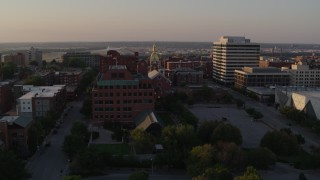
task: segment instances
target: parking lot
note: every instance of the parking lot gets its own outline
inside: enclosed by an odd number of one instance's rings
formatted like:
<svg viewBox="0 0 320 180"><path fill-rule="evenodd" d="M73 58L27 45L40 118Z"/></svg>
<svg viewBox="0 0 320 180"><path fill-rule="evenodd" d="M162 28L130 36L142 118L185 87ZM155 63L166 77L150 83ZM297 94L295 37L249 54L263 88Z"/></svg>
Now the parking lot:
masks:
<svg viewBox="0 0 320 180"><path fill-rule="evenodd" d="M271 131L272 129L263 123L258 121L253 121L253 118L248 115L243 109L239 109L233 104L228 105L212 104L213 105L207 104L196 104L189 108L190 111L201 121L207 120L211 121L216 120L220 120L224 119L225 122L233 125L239 128L241 132L243 141L242 147L249 148L258 147L261 139L267 131Z"/></svg>

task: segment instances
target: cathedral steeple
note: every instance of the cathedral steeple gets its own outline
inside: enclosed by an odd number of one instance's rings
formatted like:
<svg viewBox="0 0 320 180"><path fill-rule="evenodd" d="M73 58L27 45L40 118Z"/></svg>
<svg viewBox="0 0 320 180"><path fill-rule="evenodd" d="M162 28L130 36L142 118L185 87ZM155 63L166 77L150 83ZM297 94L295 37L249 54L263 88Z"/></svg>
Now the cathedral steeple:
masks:
<svg viewBox="0 0 320 180"><path fill-rule="evenodd" d="M150 56L149 63L150 61L150 71L154 70L154 69L158 70L160 67L160 57L158 53L157 54L156 44L154 43L152 48L152 52Z"/></svg>

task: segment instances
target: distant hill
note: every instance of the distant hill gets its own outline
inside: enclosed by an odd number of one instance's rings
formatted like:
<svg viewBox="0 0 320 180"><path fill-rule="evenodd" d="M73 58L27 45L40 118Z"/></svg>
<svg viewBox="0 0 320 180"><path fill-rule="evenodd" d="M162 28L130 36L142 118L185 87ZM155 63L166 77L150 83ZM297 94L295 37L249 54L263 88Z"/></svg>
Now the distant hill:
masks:
<svg viewBox="0 0 320 180"><path fill-rule="evenodd" d="M0 52L16 51L28 49L33 46L34 47L45 50L60 50L77 49L88 50L103 49L109 46L109 47L120 48L118 47L139 48L151 48L154 41L148 42L53 42L31 43L33 42L27 43L0 43ZM156 42L157 46L162 49L164 48L181 49L211 49L212 45L212 42L167 42L159 41L161 42ZM286 49L294 48L299 49L320 49L320 45L314 44L279 44L265 43L261 43L261 48L272 48L274 47Z"/></svg>

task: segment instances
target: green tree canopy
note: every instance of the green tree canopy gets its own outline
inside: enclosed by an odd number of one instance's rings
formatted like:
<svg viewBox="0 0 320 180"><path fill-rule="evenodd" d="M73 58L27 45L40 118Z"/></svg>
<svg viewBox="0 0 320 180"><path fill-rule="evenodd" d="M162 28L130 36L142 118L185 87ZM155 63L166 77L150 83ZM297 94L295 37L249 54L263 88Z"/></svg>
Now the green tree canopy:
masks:
<svg viewBox="0 0 320 180"><path fill-rule="evenodd" d="M74 122L71 129L71 134L77 136L84 137L86 141L88 141L90 136L90 134L88 130L87 125L83 124L85 123L79 122Z"/></svg>
<svg viewBox="0 0 320 180"><path fill-rule="evenodd" d="M202 175L195 177L191 178L194 180L233 180L233 177L231 173L228 168L225 167L219 164L212 167L211 167L205 170L205 171Z"/></svg>
<svg viewBox="0 0 320 180"><path fill-rule="evenodd" d="M198 140L196 134L192 125L180 125L176 126L168 126L163 129L161 133L161 137L160 140L164 147L164 151L163 154L159 154L156 159L156 163L163 165L167 165L171 167L180 168L184 168L185 164L185 161L191 148L198 144Z"/></svg>
<svg viewBox="0 0 320 180"><path fill-rule="evenodd" d="M247 166L246 172L241 176L239 176L235 177L235 180L262 180L261 176L259 174L254 167L250 166L248 168Z"/></svg>
<svg viewBox="0 0 320 180"><path fill-rule="evenodd" d="M228 142L218 141L214 146L214 157L215 163L218 163L228 167L234 168L238 168L243 166L245 163L245 154L241 148L237 146L234 142Z"/></svg>
<svg viewBox="0 0 320 180"><path fill-rule="evenodd" d="M1 179L13 180L17 180L28 179L32 176L30 174L25 168L25 166L23 162L12 152L8 151L4 151L0 150L0 175Z"/></svg>
<svg viewBox="0 0 320 180"><path fill-rule="evenodd" d="M262 147L266 147L276 154L281 155L291 155L297 152L299 148L298 142L295 136L294 135L290 135L286 132L285 131L281 131L275 130L276 131L268 132L266 133L261 140L260 145Z"/></svg>
<svg viewBox="0 0 320 180"><path fill-rule="evenodd" d="M248 163L249 165L254 167L258 169L265 169L269 167L270 165L274 165L276 161L276 157L272 151L271 151L267 148L255 148L257 149L250 150L248 153Z"/></svg>
<svg viewBox="0 0 320 180"><path fill-rule="evenodd" d="M180 151L180 152L184 151L189 150L194 146L198 144L198 140L194 129L192 125L180 125L176 126L168 126L166 127L162 130L161 139L166 148L173 151Z"/></svg>
<svg viewBox="0 0 320 180"><path fill-rule="evenodd" d="M211 139L212 143L215 143L219 141L232 142L236 143L237 145L241 145L242 143L242 136L240 130L236 127L230 124L228 124L220 123L214 130L211 136Z"/></svg>
<svg viewBox="0 0 320 180"><path fill-rule="evenodd" d="M135 171L137 172L133 172L129 177L129 180L148 180L149 176L149 174L145 171Z"/></svg>
<svg viewBox="0 0 320 180"><path fill-rule="evenodd" d="M16 69L16 65L14 63L10 62L6 63L1 63L0 61L0 78L4 77L2 78L4 79L8 79L13 77Z"/></svg>
<svg viewBox="0 0 320 180"><path fill-rule="evenodd" d="M221 122L217 121L203 121L199 126L197 131L197 135L202 142L205 143L210 143L211 141L211 137L214 130Z"/></svg>
<svg viewBox="0 0 320 180"><path fill-rule="evenodd" d="M210 144L205 144L205 145L193 147L191 151L187 162L187 170L189 175L193 177L198 176L204 173L207 168L213 165L214 159L213 161L214 154L213 156L214 151L214 147Z"/></svg>
<svg viewBox="0 0 320 180"><path fill-rule="evenodd" d="M71 165L71 169L73 173L82 174L82 175L95 174L102 170L108 161L109 157L110 157L109 154L102 150L97 148L91 147L87 147L89 148L85 148L78 153L75 158Z"/></svg>
<svg viewBox="0 0 320 180"><path fill-rule="evenodd" d="M69 135L65 137L63 145L63 149L66 154L70 157L72 158L77 153L81 150L83 149L87 146L87 142L85 141L83 137L74 135Z"/></svg>
<svg viewBox="0 0 320 180"><path fill-rule="evenodd" d="M78 68L83 68L85 67L85 63L84 60L77 58L66 58L64 61L65 66L69 67Z"/></svg>
<svg viewBox="0 0 320 180"><path fill-rule="evenodd" d="M135 146L136 150L137 151L141 153L151 153L153 151L154 143L154 137L150 134L142 129L136 129L132 131L131 134L130 134Z"/></svg>
<svg viewBox="0 0 320 180"><path fill-rule="evenodd" d="M43 79L39 76L35 75L31 75L33 76L29 76L25 81L25 84L28 85L40 86L45 85L45 83Z"/></svg>
<svg viewBox="0 0 320 180"><path fill-rule="evenodd" d="M88 99L85 99L82 106L80 110L80 114L81 113L87 117L91 117L92 111L92 99L90 98L86 98Z"/></svg>

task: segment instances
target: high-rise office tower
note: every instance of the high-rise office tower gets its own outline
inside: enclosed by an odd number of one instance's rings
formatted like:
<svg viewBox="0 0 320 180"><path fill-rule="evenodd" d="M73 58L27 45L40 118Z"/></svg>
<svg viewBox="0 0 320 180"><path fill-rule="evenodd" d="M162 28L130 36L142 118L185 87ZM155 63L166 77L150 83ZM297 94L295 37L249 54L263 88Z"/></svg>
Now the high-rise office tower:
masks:
<svg viewBox="0 0 320 180"><path fill-rule="evenodd" d="M250 40L244 37L226 36L222 36L219 42L213 42L213 73L212 75L214 80L227 85L232 85L234 82L234 74L236 69L240 69L244 67L244 66L249 67L258 67L259 62L260 50L260 45L256 43L251 43Z"/></svg>

